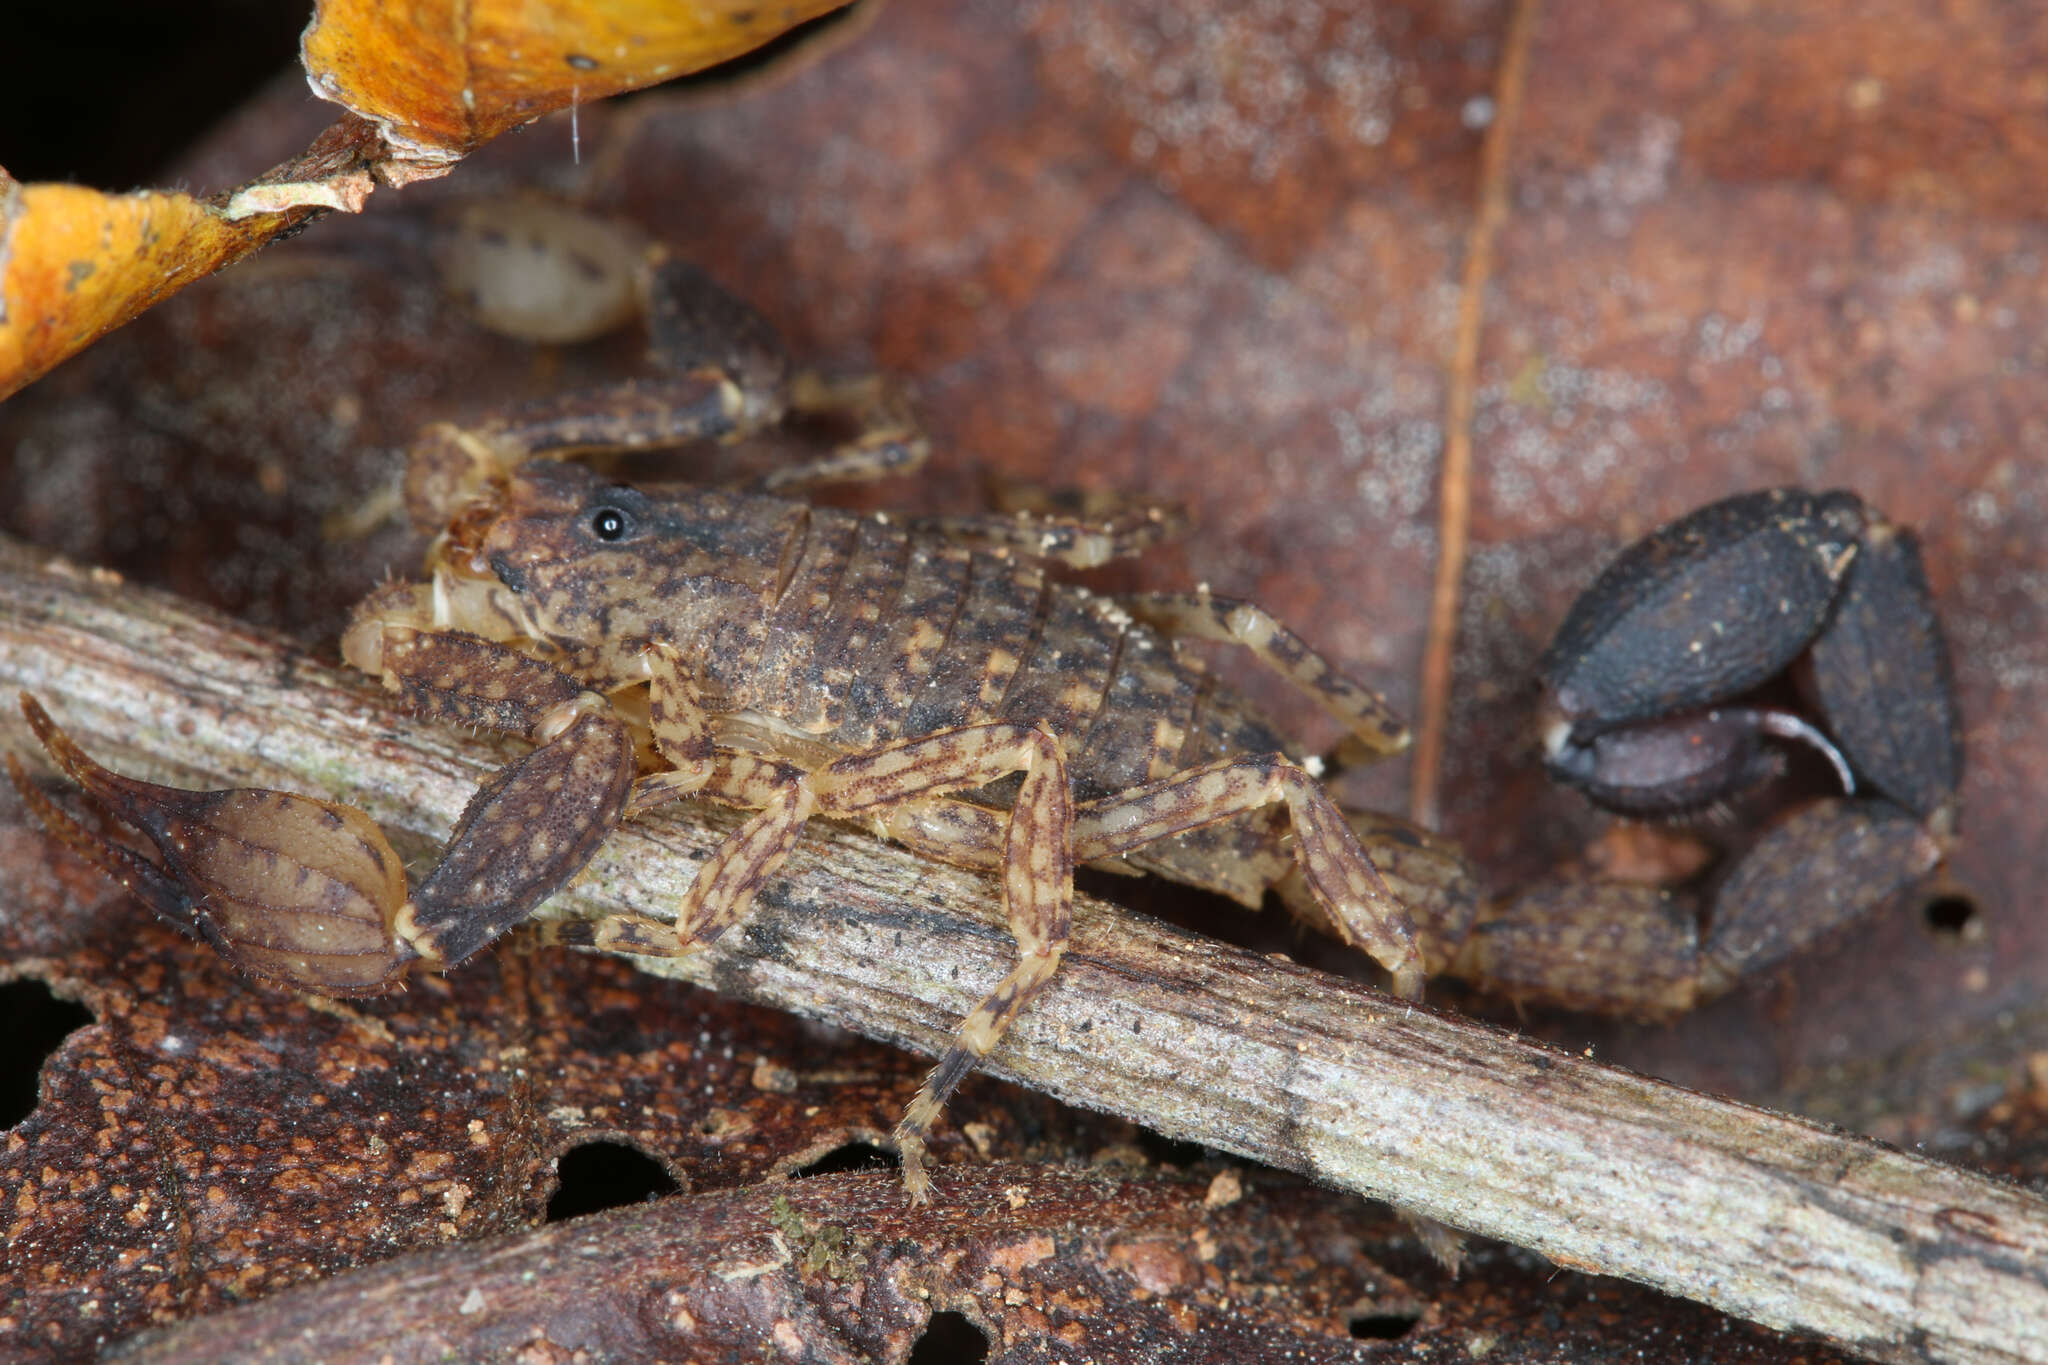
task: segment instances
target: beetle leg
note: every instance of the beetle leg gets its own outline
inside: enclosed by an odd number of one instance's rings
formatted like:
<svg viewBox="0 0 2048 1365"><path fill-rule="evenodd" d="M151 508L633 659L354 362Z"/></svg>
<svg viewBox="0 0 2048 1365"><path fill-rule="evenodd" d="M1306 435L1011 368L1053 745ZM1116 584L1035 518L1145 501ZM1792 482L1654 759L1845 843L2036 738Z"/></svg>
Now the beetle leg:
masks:
<svg viewBox="0 0 2048 1365"><path fill-rule="evenodd" d="M1379 695L1353 680L1263 608L1243 600L1215 596L1203 589L1190 593L1156 593L1116 599L1134 617L1171 636L1217 641L1242 646L1290 681L1345 727L1349 733L1337 756L1344 762L1367 762L1404 750L1411 739L1406 725Z"/></svg>

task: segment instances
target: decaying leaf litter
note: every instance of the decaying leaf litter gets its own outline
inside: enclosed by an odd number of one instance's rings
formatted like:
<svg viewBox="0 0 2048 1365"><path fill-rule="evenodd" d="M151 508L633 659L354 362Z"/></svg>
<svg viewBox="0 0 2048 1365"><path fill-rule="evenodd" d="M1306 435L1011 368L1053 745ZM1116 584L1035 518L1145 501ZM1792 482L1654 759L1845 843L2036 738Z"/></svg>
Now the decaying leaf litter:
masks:
<svg viewBox="0 0 2048 1365"><path fill-rule="evenodd" d="M1974 771L1972 792L1966 795L1973 838L1993 841L1969 856L1980 860L1965 870L1978 904L1996 910L2008 888L2024 887L2023 870L2034 846L2024 838L2003 839L2006 830L2021 835L2027 824L2017 816L2009 822L2000 812L1996 794L2025 788L2027 701L2032 692L2028 622L2034 619L2017 575L2026 561L1990 557L1995 541L1979 527L1994 527L2002 516L2026 526L2031 494L2012 480L2024 468L1994 462L1972 472L1969 453L1980 446L1943 444L1941 425L1958 419L1981 431L2001 430L2004 412L2024 412L2025 352L2018 353L2019 371L2011 379L1961 387L1937 384L1925 353L1888 370L1876 362L1850 373L1852 382L1823 383L1826 349L1797 341L1802 324L1816 338L1836 333L1808 310L1808 294L1796 287L1759 286L1768 252L1744 257L1733 248L1739 236L1709 225L1734 217L1755 220L1758 234L1806 242L1809 260L1838 261L1838 280L1860 278L1851 268L1859 239L1879 263L1941 260L1939 233L1957 230L1909 201L1880 201L1862 220L1876 228L1866 239L1843 235L1859 219L1829 209L1828 181L1803 202L1780 186L1749 187L1738 177L1700 175L1733 163L1724 160L1711 134L1717 128L1778 126L1774 120L1730 122L1741 106L1721 95L1687 104L1689 87L1684 64L1659 69L1659 83L1648 91L1655 116L1608 133L1594 116L1602 106L1569 73L1633 70L1624 56L1637 30L1602 31L1598 43L1552 15L1540 32L1545 59L1536 63L1531 137L1570 135L1555 146L1587 149L1577 161L1551 162L1565 169L1533 183L1554 190L1550 215L1535 214L1512 224L1501 279L1510 283L1510 302L1534 320L1532 335L1553 339L1535 355L1539 364L1511 354L1517 333L1512 315L1494 343L1504 350L1482 410L1501 436L1517 436L1490 465L1482 442L1482 469L1491 469L1502 496L1481 487L1478 554L1473 562L1476 591L1468 598L1468 620L1481 622L1475 643L1467 646L1466 661L1482 667L1461 669L1461 677L1509 679L1527 661L1574 586L1564 580L1572 573L1587 574L1603 549L1627 533L1593 536L1543 530L1544 540L1497 539L1519 525L1530 531L1563 524L1560 512L1589 486L1557 461L1573 447L1607 460L1613 474L1613 457L1602 450L1625 450L1644 445L1707 450L1719 443L1724 464L1697 458L1688 467L1725 481L1688 493L1665 493L1660 504L1667 512L1694 503L1738 482L1850 482L1900 517L1930 526L1931 560L1943 593L1964 592L1965 610L1946 612L1961 637L1967 714L2000 740L1990 772ZM1072 355L1085 334L1061 319L1071 317L1090 260L1129 263L1137 226L1159 229L1149 237L1174 249L1154 258L1155 273L1121 292L1117 304L1157 301L1172 308L1188 307L1187 290L1174 287L1192 282L1197 298L1229 301L1229 258L1179 226L1172 205L1146 193L1124 194L1081 240L1079 253L1055 248L1073 235L1061 230L1062 214L1134 182L1150 184L1148 168L1164 160L1198 206L1248 227L1253 198L1233 198L1223 192L1235 169L1249 176L1253 167L1209 165L1206 185L1187 163L1190 158L1169 148L1155 162L1130 162L1121 150L1093 163L1079 150L1099 127L1117 149L1118 129L1157 118L1164 111L1117 95L1112 118L1090 120L1095 90L1075 74L1095 68L1071 59L1078 53L1104 56L1099 40L1093 47L1077 41L1063 11L1046 11L1035 50L1044 57L1041 81L1061 93L1062 110L1079 116L1046 134L1052 137L1059 194L1031 198L1031 213L994 215L994 219L1051 228L1041 235L1026 231L998 243L1022 250L996 254L1006 273L991 276L992 320L1017 319L1009 332L963 350L957 337L975 335L929 325L932 318L965 313L936 277L888 245L912 237L884 231L856 279L838 254L800 250L796 256L822 275L792 277L772 270L782 257L735 244L760 243L759 224L748 205L769 206L777 167L754 167L757 191L712 199L712 213L664 235L702 242L705 264L777 311L809 351L820 332L848 337L837 346L853 363L862 363L864 347L893 348L888 367L936 376L920 399L941 425L941 440L990 452L995 468L1025 472L1040 448L1107 458L1103 465L1121 487L1179 490L1204 483L1172 476L1237 439L1236 447L1286 453L1291 429L1307 451L1327 448L1333 434L1340 450L1359 449L1364 462L1356 490L1393 506L1428 498L1428 483L1394 477L1412 460L1426 470L1430 405L1427 364L1388 367L1399 353L1347 367L1353 373L1321 390L1298 379L1316 373L1302 358L1372 359L1376 353L1370 344L1346 354L1329 346L1330 333L1316 331L1319 314L1312 308L1290 315L1312 325L1296 333L1291 367L1280 371L1295 387L1266 382L1271 376L1218 366L1208 355L1224 355L1221 341L1183 353L1192 363L1093 371L1052 362ZM1904 918L1891 922L1890 937L1851 946L1841 970L1796 974L1799 1009L1776 1020L1769 999L1745 1009L1730 1005L1678 1030L1631 1038L1592 1033L1603 1057L1617 1055L1616 1049L1659 1049L1690 1057L1661 1068L1738 1089L1805 1096L1811 1103L1839 1058L1837 1038L1858 1038L1881 1056L1908 1022L1947 1018L1950 1012L1996 1021L2001 1000L2025 998L2005 972L2032 960L2011 936L2025 929L2018 916L1990 920L1996 938L1973 950L1929 953L1921 946L1920 929ZM1400 649L1399 613L1370 610L1363 596L1421 561L1417 544L1426 549L1426 518L1390 518L1394 533L1373 538L1368 544L1328 512L1350 504L1350 477L1332 478L1342 471L1304 458L1291 461L1296 479L1307 478L1308 499L1276 497L1269 517L1254 511L1240 485L1218 485L1194 511L1211 532L1202 539L1214 561L1186 566L1177 559L1193 549L1170 552L1158 567L1162 579L1182 580L1181 568L1193 569L1183 582L1206 578L1255 590L1291 619L1314 624L1318 639L1340 657L1369 660L1384 650ZM2029 295L2024 274L2006 274L1998 287L1968 264L2024 243L2025 222L1999 222L1957 238L1956 266L1943 270L1893 269L1886 277L1903 283L1881 311L1851 283L1842 297L1848 317L1883 320L1854 334L1883 358L1887 342L1950 332L1995 346L1998 337L2019 335L1994 325L2000 308L2026 317ZM1706 292L1670 296L1689 305L1671 310L1696 330L1680 333L1672 364L1629 372L1612 351L1591 357L1571 341L1572 320L1599 316L1598 293L1579 298L1568 287L1572 279L1612 282L1611 271L1585 271L1582 263L1619 240L1648 280L1649 242L1676 239L1678 262L1732 259ZM1272 262L1303 293L1338 316L1370 316L1372 308L1424 309L1430 296L1426 288L1397 298L1396 281L1346 266L1340 247L1414 251L1383 231L1321 237L1292 230L1280 214L1247 239L1258 243L1259 260ZM1877 1122L1883 1132L1902 1115L1944 1113L1946 1091L1965 1101L1983 1082L1958 1087L1952 1078L1963 1074L1941 1058L1952 1058L1971 1035L1968 1027L1923 1036L1910 1055L1930 1058L1926 1067L1875 1066L1884 1087L1869 1086L1842 1070L1827 1105L1860 1106L1905 1087L1906 1101L1875 1116L1851 1107L1830 1110ZM1916 123L1917 109L1928 107L1902 98L1868 103L1868 81L1830 78L1824 61L1809 79L1794 79L1785 64L1792 49L1737 48L1751 58L1744 69L1775 74L1770 83L1738 82L1753 97L1765 88L1780 100L1818 99L1843 88L1865 91L1859 107L1875 124L1840 123L1840 138L1861 139L1859 128L1888 127L1897 133L1888 144L1917 154L1939 145L1939 123ZM1427 205L1440 201L1446 215L1457 211L1451 192L1455 156L1406 163L1412 169L1387 173L1394 197L1353 195L1346 222L1369 228L1427 221ZM774 129L765 112L716 114L709 124L670 141L690 154L696 175L733 184L729 167L742 164L719 149L735 149ZM1928 515L1916 505L1917 469L1899 461L1929 450L1955 449L1964 462L1953 485L1985 494ZM1848 430L1874 433L1852 456L1856 478L1830 477L1800 461L1812 461L1810 434L1849 419ZM1447 146L1456 146L1456 92L1439 91L1408 121L1392 119L1389 164L1405 140L1434 127L1443 130ZM858 198L842 193L834 205L799 196L788 199L797 212L786 228L813 247L837 230L828 210L838 212ZM1924 29L1917 52L1886 51L1888 81L1879 82L1894 94L1929 88L1911 74L1913 62L1930 62L1941 48L1939 28ZM1190 403L1213 426L1216 402L1202 408L1203 394L1257 395L1257 423L1239 417L1215 433L1180 416ZM1561 262L1547 245L1544 253L1515 255L1516 230L1532 231L1529 242L1555 240L1530 230L1581 216L1592 230L1569 238L1570 259ZM947 195L974 184L976 202L992 202L969 168L1001 159L957 157L950 189L913 204L927 229L960 213L932 217ZM860 342L858 311L836 312L888 283L893 317L878 341ZM1462 799L1540 805L1530 797L1521 777L1453 784ZM1317 570L1247 571L1261 546L1284 543ZM100 506L92 498L51 500L50 514L65 535L77 536L80 509ZM1865 987L1869 978L1905 974L1901 995L1912 1007L1899 1010L1872 998ZM1969 157L1931 156L1958 195L1972 194ZM814 90L782 96L785 122L800 121L803 109L823 110L833 94ZM837 61L821 70L875 108L882 91L859 88L866 70L849 71ZM1674 420L1674 392L1683 391L1703 403L1697 439ZM1512 737L1505 703L1479 710L1479 738ZM1618 506L1660 496L1639 486L1641 470L1619 467ZM1542 517L1528 521L1503 520L1501 509L1520 505L1506 498L1515 494L1546 499ZM1836 190L1883 182L1884 159L1860 162ZM992 400L969 402L968 378L995 370L1004 379ZM2023 1013L2001 1030L1993 1026L2008 1055L2024 1055L2026 1034ZM1453 754L1454 764L1494 763L1496 750L1478 742ZM905 87L893 98L903 103L945 98L929 81ZM1902 402L1890 403L1858 384L1887 373ZM1504 842L1490 832L1512 822L1464 816L1482 843ZM1773 376L1781 381L1790 406L1744 408L1768 394ZM1223 323L1236 355L1276 353L1243 345L1247 331ZM1366 337L1417 337L1426 342L1429 329L1368 328ZM890 217L839 213L837 224L889 224ZM881 175L869 192L887 191L890 185L910 186L914 176ZM1327 393L1347 421L1317 415L1319 394ZM1744 298L1769 298L1765 317L1745 317ZM1978 353L1966 347L1933 352L1972 366ZM1270 319L1255 330L1262 341L1291 334ZM828 307L793 306L801 289L814 298L840 301ZM253 479L234 490L234 497L256 501L262 491ZM961 126L960 146L977 146L988 134ZM1349 182L1325 178L1321 192L1341 199ZM1826 142L1806 147L1814 165L1829 164ZM1548 860L1544 850L1506 851L1535 865ZM935 345L937 365L915 362L917 347ZM982 89L1013 92L1030 82L984 82ZM1108 380L1111 374L1129 375L1137 387L1120 392ZM1565 286L1557 298L1537 299L1546 280ZM1423 82L1442 78L1443 68L1418 64ZM307 490L293 474L286 496L303 497ZM1101 310L1130 318L1147 315L1128 306ZM1551 842L1569 848L1578 836L1561 830ZM405 421L393 422L385 441L400 441ZM1222 376L1231 382L1190 384L1187 377ZM280 405L285 431L303 423ZM1381 406L1352 409L1361 392ZM1445 192L1432 199L1433 175L1445 181ZM181 560L181 573L205 561L202 556ZM1955 570L1955 565L1985 564L1990 571ZM1801 278L1797 261L1788 261L1789 279ZM942 164L936 151L916 168ZM1039 307L1018 306L1052 291ZM190 485L177 485L176 497L191 497ZM1398 697L1402 669L1390 670ZM971 480L950 491L972 495ZM523 363L499 357L517 375ZM1572 1025L1579 1038L1593 1032L1583 1025ZM189 431L175 434L177 443L195 439ZM1522 420L1535 413L1543 418L1533 427ZM851 184L851 166L835 184ZM381 420L372 402L366 422ZM1970 989L1980 971L1987 987ZM1388 384L1358 382L1360 373ZM1549 569L1531 578L1528 565ZM334 412L332 405L316 404L312 410ZM259 558L241 549L244 564ZM1995 953L2002 970L1988 970Z"/></svg>

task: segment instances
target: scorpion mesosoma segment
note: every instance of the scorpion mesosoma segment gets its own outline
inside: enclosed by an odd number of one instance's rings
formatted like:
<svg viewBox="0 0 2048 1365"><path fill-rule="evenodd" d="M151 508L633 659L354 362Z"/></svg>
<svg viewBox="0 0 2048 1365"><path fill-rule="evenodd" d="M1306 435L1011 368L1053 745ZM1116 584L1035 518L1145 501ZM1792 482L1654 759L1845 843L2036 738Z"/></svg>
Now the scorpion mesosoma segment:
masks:
<svg viewBox="0 0 2048 1365"><path fill-rule="evenodd" d="M436 545L426 583L392 583L358 607L342 652L421 715L523 735L537 746L485 783L460 820L442 859L409 895L384 837L357 812L279 793L190 793L175 817L150 812L149 788L91 765L31 703L30 718L61 765L118 813L157 837L166 870L130 857L112 868L251 971L323 993L370 993L393 985L411 966L457 964L521 921L584 866L617 823L669 800L700 797L756 811L703 865L674 922L628 917L545 925L545 940L662 956L700 949L737 923L814 814L860 822L936 858L998 874L1020 961L966 1020L897 1130L907 1189L924 1198L923 1139L946 1098L1055 973L1067 942L1074 863L1121 863L1256 903L1271 885L1382 964L1402 995L1419 995L1426 963L1410 916L1376 871L1351 823L1279 733L1171 643L1176 634L1240 643L1308 691L1371 753L1397 750L1407 733L1373 693L1353 683L1260 609L1203 592L1110 600L1049 578L1047 563L956 525L908 523L729 490L621 486L578 464L535 460L487 483ZM264 867L234 854L205 800L224 801L237 830L266 821ZM1055 549L1074 540L1052 526L1038 542ZM37 807L60 833L69 824L42 799ZM642 726L658 762L638 758Z"/></svg>

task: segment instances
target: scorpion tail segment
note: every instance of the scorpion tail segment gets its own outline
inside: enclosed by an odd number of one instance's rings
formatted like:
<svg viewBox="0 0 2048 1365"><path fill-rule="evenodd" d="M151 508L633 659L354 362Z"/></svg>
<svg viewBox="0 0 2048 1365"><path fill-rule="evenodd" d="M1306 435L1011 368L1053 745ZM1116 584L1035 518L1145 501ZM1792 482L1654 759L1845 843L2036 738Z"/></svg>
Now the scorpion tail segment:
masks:
<svg viewBox="0 0 2048 1365"><path fill-rule="evenodd" d="M1711 922L1702 949L1702 997L1722 993L1741 977L1767 969L1914 883L1934 867L1942 854L1937 843L1911 814L1883 800L1831 798L1813 803L1776 826L1734 866L1714 898Z"/></svg>
<svg viewBox="0 0 2048 1365"><path fill-rule="evenodd" d="M1871 785L1945 834L1951 831L1962 762L1961 724L1948 653L1913 533L1880 521L1869 527L1834 614L1812 647L1812 680L1829 727Z"/></svg>
<svg viewBox="0 0 2048 1365"><path fill-rule="evenodd" d="M1561 877L1534 884L1503 903L1489 907L1461 946L1451 973L1483 989L1515 1001L1652 1019L1670 1018L1697 1004L1700 961L1697 911L1691 903L1653 885L1629 882L1591 882Z"/></svg>
<svg viewBox="0 0 2048 1365"><path fill-rule="evenodd" d="M608 714L584 713L555 739L502 769L481 787L457 824L441 861L422 882L399 925L400 936L421 956L452 965L465 959L518 923L583 869L623 817L635 772L634 745L624 725Z"/></svg>
<svg viewBox="0 0 2048 1365"><path fill-rule="evenodd" d="M392 987L416 954L395 940L393 922L404 900L403 866L375 823L358 810L262 788L190 792L122 777L95 763L57 727L40 705L24 694L23 713L55 763L113 815L149 836L164 862L160 869L130 851L105 844L62 815L50 822L53 832L148 900L159 913L183 922L243 971L295 987L333 995L373 994ZM48 821L53 808L37 794L29 804Z"/></svg>
<svg viewBox="0 0 2048 1365"><path fill-rule="evenodd" d="M1784 669L1804 649L1827 618L1839 584L1854 559L1867 511L1852 494L1776 489L1740 495L1698 510L1626 548L1574 604L1539 666L1546 684L1581 741L1607 729L1700 707L1751 689Z"/></svg>

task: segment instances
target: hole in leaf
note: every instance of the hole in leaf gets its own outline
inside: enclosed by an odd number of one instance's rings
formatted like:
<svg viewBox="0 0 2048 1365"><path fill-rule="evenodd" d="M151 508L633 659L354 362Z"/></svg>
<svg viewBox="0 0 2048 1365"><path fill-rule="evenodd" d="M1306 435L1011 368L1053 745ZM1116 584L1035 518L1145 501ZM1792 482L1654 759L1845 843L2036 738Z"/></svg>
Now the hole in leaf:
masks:
<svg viewBox="0 0 2048 1365"><path fill-rule="evenodd" d="M1353 1339L1368 1340L1398 1340L1406 1336L1420 1320L1421 1312L1412 1310L1392 1311L1374 1310L1351 1314L1347 1321L1348 1332Z"/></svg>
<svg viewBox="0 0 2048 1365"><path fill-rule="evenodd" d="M659 1162L633 1146L618 1142L589 1142L568 1150L558 1160L558 1187L548 1204L546 1221L552 1223L608 1209L640 1203L678 1192L680 1187Z"/></svg>
<svg viewBox="0 0 2048 1365"><path fill-rule="evenodd" d="M0 1035L12 1040L0 1053L0 1129L11 1128L25 1119L36 1108L39 1076L43 1062L54 1053L71 1033L96 1021L90 1011L77 1003L57 997L45 982L34 978L24 978L0 986Z"/></svg>
<svg viewBox="0 0 2048 1365"><path fill-rule="evenodd" d="M835 1148L814 1161L793 1171L793 1178L803 1178L852 1171L898 1168L901 1162L895 1154L866 1141L852 1141Z"/></svg>
<svg viewBox="0 0 2048 1365"><path fill-rule="evenodd" d="M1957 941L1969 941L1981 936L1983 929L1974 899L1958 891L1932 896L1922 906L1923 921L1930 932L1939 938Z"/></svg>
<svg viewBox="0 0 2048 1365"><path fill-rule="evenodd" d="M956 1311L947 1310L933 1314L908 1357L908 1365L980 1365L988 1359L989 1337L966 1316Z"/></svg>

